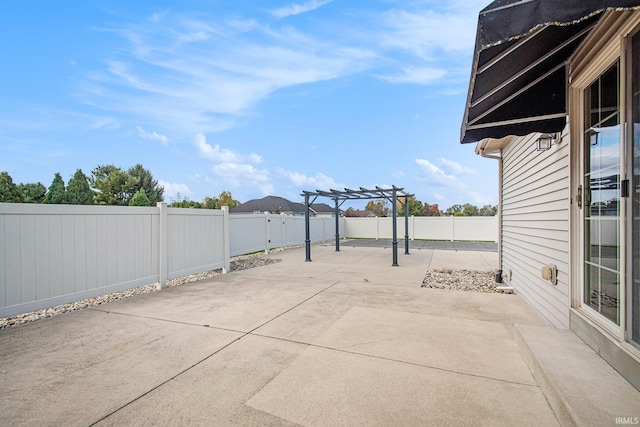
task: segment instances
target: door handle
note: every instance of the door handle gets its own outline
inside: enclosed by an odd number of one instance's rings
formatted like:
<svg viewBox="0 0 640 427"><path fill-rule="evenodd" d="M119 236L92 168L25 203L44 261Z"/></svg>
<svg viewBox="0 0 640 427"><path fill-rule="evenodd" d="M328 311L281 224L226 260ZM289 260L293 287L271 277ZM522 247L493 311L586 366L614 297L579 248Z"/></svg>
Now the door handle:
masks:
<svg viewBox="0 0 640 427"><path fill-rule="evenodd" d="M583 196L583 189L582 185L579 185L577 191L576 200L577 204L580 209L582 208Z"/></svg>

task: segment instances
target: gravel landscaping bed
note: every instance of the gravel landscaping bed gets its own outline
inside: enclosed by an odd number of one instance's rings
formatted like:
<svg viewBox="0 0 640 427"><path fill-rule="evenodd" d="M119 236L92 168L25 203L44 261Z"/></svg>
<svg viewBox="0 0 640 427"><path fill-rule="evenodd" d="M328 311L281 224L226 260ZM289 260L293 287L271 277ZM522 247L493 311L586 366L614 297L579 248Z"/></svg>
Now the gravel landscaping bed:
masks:
<svg viewBox="0 0 640 427"><path fill-rule="evenodd" d="M491 293L512 293L511 289L498 289L498 287L503 285L495 282L495 272L491 271L478 271L441 269L439 270L428 270L425 275L423 282L422 287L426 288L443 289L463 291L469 291Z"/></svg>
<svg viewBox="0 0 640 427"><path fill-rule="evenodd" d="M76 302L60 305L45 309L26 313L10 317L0 318L0 329L11 327L68 312L99 305L106 303L152 292L158 290L157 283L147 285L138 287ZM281 259L268 258L261 254L251 254L232 258L230 264L230 271L238 271L266 265L281 262ZM217 269L209 271L177 278L167 281L167 287L171 287L178 286L213 277L222 274L222 269Z"/></svg>

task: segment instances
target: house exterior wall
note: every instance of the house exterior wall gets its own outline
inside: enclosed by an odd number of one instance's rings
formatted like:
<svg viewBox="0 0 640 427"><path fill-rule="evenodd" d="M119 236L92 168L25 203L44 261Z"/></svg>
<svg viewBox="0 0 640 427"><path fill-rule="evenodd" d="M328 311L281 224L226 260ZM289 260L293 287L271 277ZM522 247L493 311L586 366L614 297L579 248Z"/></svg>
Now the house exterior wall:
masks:
<svg viewBox="0 0 640 427"><path fill-rule="evenodd" d="M570 294L569 276L570 226L570 173L569 136L564 132L560 141L547 151L536 151L537 134L512 139L502 150L502 258L503 280L508 284L552 325L561 328L569 328ZM542 279L541 268L549 264L557 265L557 285Z"/></svg>
<svg viewBox="0 0 640 427"><path fill-rule="evenodd" d="M638 41L633 41L640 32L640 10L605 12L566 63L567 81L567 124L559 142L546 151L536 151L535 143L540 134L483 139L476 147L476 154L500 159L500 260L504 280L553 326L570 329L640 391L640 346L632 335L638 327L633 265L637 252L633 223L632 196L622 194L625 180L634 175L633 147L638 135L630 131L637 122L634 111L638 99L633 77L637 75ZM601 195L591 191L611 191L619 188L622 192L606 195L618 204L602 216ZM542 279L542 267L555 263L558 273L557 285ZM599 187L597 179L613 177L619 187ZM599 145L593 137L604 130L610 131L608 140ZM611 80L607 83L601 79L608 72ZM598 204L598 216L590 209ZM608 308L607 312L601 311L603 304ZM599 218L610 215L609 221ZM613 297L604 303L604 296Z"/></svg>

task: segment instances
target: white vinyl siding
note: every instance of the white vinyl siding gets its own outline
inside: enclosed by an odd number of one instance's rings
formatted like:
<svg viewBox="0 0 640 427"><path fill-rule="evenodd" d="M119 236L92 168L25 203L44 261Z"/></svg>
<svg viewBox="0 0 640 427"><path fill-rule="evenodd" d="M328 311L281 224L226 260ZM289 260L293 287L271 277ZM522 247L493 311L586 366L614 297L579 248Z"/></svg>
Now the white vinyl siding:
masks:
<svg viewBox="0 0 640 427"><path fill-rule="evenodd" d="M569 251L570 245L569 228L570 206L569 167L569 137L564 133L562 140L547 151L536 151L535 142L539 135L535 134L515 139L503 148L502 245L503 277L518 293L552 325L562 328L569 328ZM555 286L541 278L541 268L548 264L556 264L558 271L558 280Z"/></svg>

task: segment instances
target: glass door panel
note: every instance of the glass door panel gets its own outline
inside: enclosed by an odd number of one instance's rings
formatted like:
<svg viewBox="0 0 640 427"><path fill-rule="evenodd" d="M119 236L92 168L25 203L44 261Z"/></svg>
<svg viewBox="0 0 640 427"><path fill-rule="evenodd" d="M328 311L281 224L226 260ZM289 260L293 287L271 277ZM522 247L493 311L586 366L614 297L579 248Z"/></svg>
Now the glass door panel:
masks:
<svg viewBox="0 0 640 427"><path fill-rule="evenodd" d="M628 340L640 347L640 33L636 33L632 39L632 109L632 125L631 172L630 189L629 194L631 198L631 237L630 242L632 246L630 250L632 255L631 262L631 276L629 306L629 322L627 335Z"/></svg>
<svg viewBox="0 0 640 427"><path fill-rule="evenodd" d="M585 119L583 184L584 190L584 282L583 303L618 325L620 324L620 259L621 255L620 236L620 178L621 162L620 93L619 60L585 89Z"/></svg>

